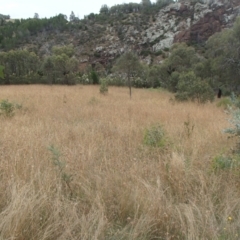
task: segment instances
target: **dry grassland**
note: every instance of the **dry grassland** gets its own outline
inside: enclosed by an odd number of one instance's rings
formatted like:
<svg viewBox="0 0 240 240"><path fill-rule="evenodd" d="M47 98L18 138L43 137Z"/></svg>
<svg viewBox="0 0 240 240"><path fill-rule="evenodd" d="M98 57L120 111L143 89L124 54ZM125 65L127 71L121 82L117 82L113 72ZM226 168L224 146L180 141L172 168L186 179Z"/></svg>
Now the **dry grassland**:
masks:
<svg viewBox="0 0 240 240"><path fill-rule="evenodd" d="M17 111L12 118L0 117L0 239L31 240L73 239L80 240L123 240L184 239L188 240L207 239L212 240L216 239L227 240L240 238L240 177L239 172L228 170L213 171L213 159L221 154L227 153L233 145L233 140L229 140L222 130L229 126L226 113L214 103L201 106L193 103L176 103L169 100L172 96L169 92L134 89L132 101L128 95L128 89L111 87L107 96L100 95L98 86L0 86L0 99L7 99L11 102L22 104L23 108ZM143 144L145 130L158 122L166 131L167 145L163 148L151 147ZM53 164L54 157L58 165ZM48 149L53 145L52 152ZM65 162L66 166L60 164Z"/></svg>

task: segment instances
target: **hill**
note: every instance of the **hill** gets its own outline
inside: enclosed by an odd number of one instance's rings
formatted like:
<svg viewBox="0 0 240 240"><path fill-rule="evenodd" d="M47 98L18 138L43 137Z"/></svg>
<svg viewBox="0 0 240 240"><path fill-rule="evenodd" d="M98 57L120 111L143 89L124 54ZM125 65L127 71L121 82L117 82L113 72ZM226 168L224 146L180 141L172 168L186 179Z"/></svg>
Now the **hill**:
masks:
<svg viewBox="0 0 240 240"><path fill-rule="evenodd" d="M70 21L66 21L66 16L61 15L47 19L30 19L3 24L0 31L0 44L2 50L7 50L21 48L32 50L41 55L47 55L51 52L52 46L73 44L75 50L75 54L80 60L80 62L89 62L97 61L104 65L124 52L128 50L133 50L145 60L148 64L153 61L160 61L161 57L157 57L153 56L160 51L168 50L175 42L186 42L190 44L202 44L213 34L231 26L240 12L240 2L233 0L228 1L224 0L206 1L180 1L175 3L172 1L159 1L159 5L155 4L148 6L133 3L114 6L110 8L106 6L101 7L100 14L90 14L81 20L77 19L74 15L70 16Z"/></svg>

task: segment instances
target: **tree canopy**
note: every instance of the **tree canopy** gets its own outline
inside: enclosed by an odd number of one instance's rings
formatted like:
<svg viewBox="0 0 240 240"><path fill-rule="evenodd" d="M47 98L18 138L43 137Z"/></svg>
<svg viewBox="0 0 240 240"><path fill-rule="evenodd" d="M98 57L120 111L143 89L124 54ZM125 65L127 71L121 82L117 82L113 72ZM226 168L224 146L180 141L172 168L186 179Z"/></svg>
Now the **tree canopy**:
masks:
<svg viewBox="0 0 240 240"><path fill-rule="evenodd" d="M128 84L130 97L131 99L132 91L131 93L132 81L132 77L136 77L139 72L141 68L141 65L137 56L131 52L127 52L124 54L118 59L114 68L114 71L119 73L123 75L123 77L126 77Z"/></svg>

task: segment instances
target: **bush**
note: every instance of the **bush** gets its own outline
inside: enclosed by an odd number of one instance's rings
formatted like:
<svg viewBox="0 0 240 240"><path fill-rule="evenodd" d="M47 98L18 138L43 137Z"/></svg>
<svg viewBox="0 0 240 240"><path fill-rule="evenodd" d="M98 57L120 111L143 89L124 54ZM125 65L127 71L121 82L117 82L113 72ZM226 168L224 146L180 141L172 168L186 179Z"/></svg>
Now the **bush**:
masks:
<svg viewBox="0 0 240 240"><path fill-rule="evenodd" d="M213 101L214 97L214 92L209 84L205 81L195 75L193 71L192 71L185 73L181 73L179 77L179 81L177 85L177 90L176 99L180 101L187 100L197 101L199 103L205 103L208 101Z"/></svg>
<svg viewBox="0 0 240 240"><path fill-rule="evenodd" d="M106 95L104 94L108 93L108 83L107 79L101 79L100 92L100 93Z"/></svg>
<svg viewBox="0 0 240 240"><path fill-rule="evenodd" d="M230 115L231 113L231 119L229 119L230 124L231 122L232 127L224 130L224 132L229 134L233 136L233 137L237 137L238 140L237 145L235 151L238 153L240 153L240 139L239 141L240 135L240 107L234 108L229 106L228 111ZM238 105L238 101L236 99L235 103L233 100L232 102L235 106L236 107Z"/></svg>
<svg viewBox="0 0 240 240"><path fill-rule="evenodd" d="M230 157L222 156L218 156L214 158L213 161L213 168L214 170L223 169L229 169L231 167L232 163L232 159Z"/></svg>
<svg viewBox="0 0 240 240"><path fill-rule="evenodd" d="M226 109L230 106L232 106L232 103L230 99L231 98L225 97L220 100L219 101L217 104L217 107L224 107L222 108Z"/></svg>
<svg viewBox="0 0 240 240"><path fill-rule="evenodd" d="M232 157L224 156L221 155L214 158L213 163L213 169L216 170L221 170L232 169L240 166L240 157L238 154Z"/></svg>
<svg viewBox="0 0 240 240"><path fill-rule="evenodd" d="M148 129L146 129L144 136L144 144L149 145L147 146L157 147L161 147L159 148L165 147L166 143L165 132L162 126L158 124L158 125L153 126Z"/></svg>
<svg viewBox="0 0 240 240"><path fill-rule="evenodd" d="M80 84L86 85L91 83L89 79L90 79L88 75L86 74L82 74L84 75L79 75L77 78L77 83Z"/></svg>
<svg viewBox="0 0 240 240"><path fill-rule="evenodd" d="M14 115L15 105L7 100L2 100L0 103L0 114L5 116L8 117L12 117Z"/></svg>
<svg viewBox="0 0 240 240"><path fill-rule="evenodd" d="M232 106L228 105L228 113L232 116L229 120L229 121L233 126L230 128L224 130L224 132L229 134L237 138L237 144L233 150L233 156L223 158L222 156L215 158L214 164L215 168L226 169L240 167L240 118L240 105L239 98L238 100L233 92L230 99Z"/></svg>

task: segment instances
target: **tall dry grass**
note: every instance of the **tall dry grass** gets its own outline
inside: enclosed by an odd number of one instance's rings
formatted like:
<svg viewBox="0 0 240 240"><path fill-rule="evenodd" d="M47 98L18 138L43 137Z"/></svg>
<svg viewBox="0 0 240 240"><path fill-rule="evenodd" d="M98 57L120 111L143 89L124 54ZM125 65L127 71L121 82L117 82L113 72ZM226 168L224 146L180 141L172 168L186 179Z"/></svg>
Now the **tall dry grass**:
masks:
<svg viewBox="0 0 240 240"><path fill-rule="evenodd" d="M87 86L0 86L0 98L19 103L24 107L11 118L0 117L0 239L24 240L29 239L45 240L50 239L113 240L126 239L132 240L163 239L239 239L240 227L240 196L239 175L229 170L214 172L212 164L216 156L227 153L233 145L233 140L229 140L222 130L230 125L222 108L216 108L216 103L201 105L190 103L177 103L169 99L173 96L167 92L133 89L133 99L129 100L128 89L111 87L107 96L99 95L99 87ZM145 130L158 122L165 128L168 145L164 149L147 146L143 144ZM61 170L60 165L54 165L52 160L54 156L61 162L66 161L66 166ZM49 151L49 146L54 146L55 151ZM71 176L71 181L63 177ZM61 153L61 157L55 154Z"/></svg>

